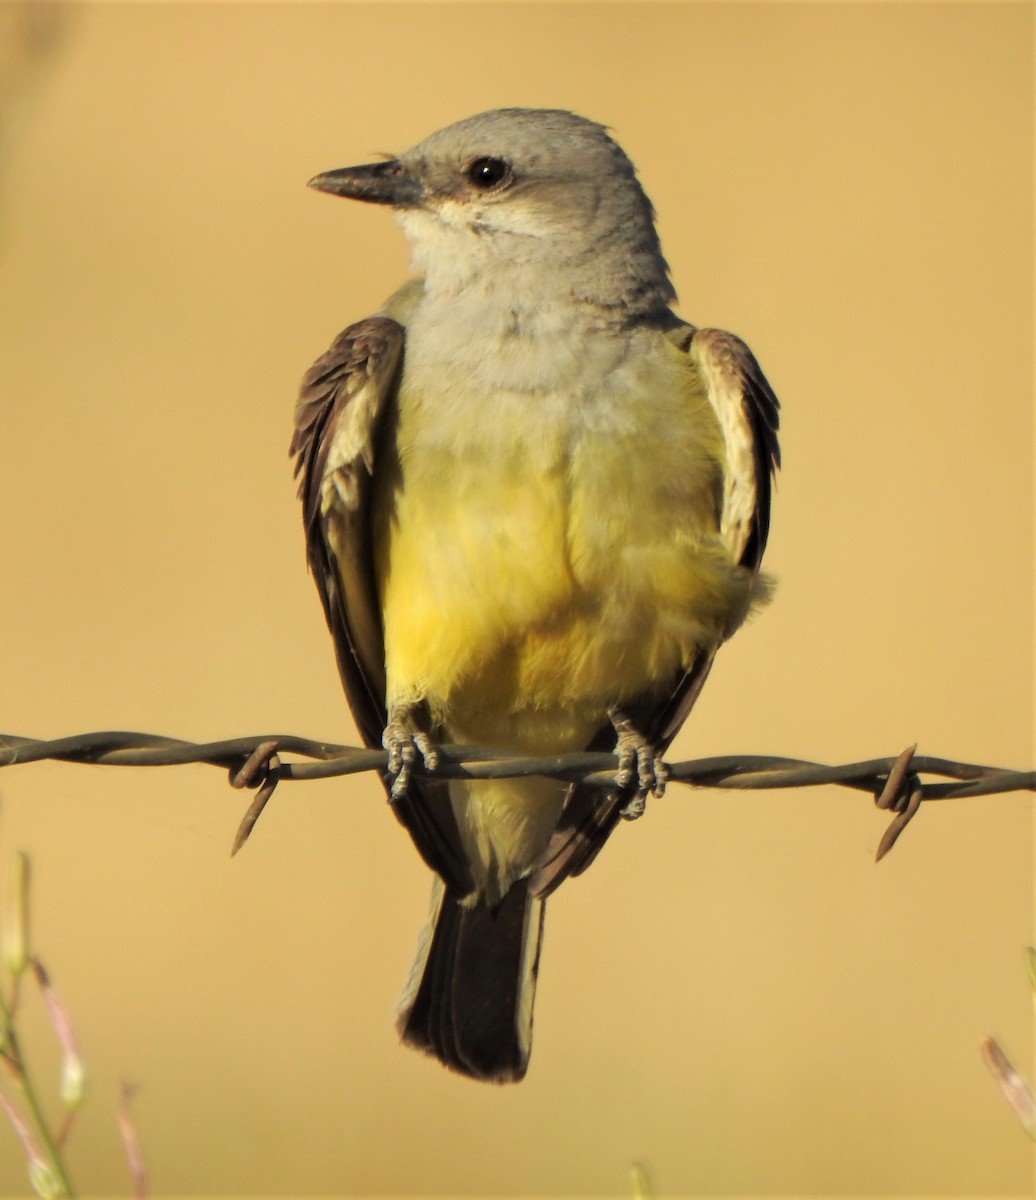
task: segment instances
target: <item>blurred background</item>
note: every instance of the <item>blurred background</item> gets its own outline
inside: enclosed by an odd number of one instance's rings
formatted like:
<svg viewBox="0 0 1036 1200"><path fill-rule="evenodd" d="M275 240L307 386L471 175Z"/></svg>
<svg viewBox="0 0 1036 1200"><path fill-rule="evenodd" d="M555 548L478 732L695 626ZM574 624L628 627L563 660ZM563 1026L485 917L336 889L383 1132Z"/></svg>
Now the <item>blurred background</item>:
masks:
<svg viewBox="0 0 1036 1200"><path fill-rule="evenodd" d="M278 731L354 741L304 550L287 450L297 380L343 326L373 311L407 272L406 246L389 213L308 192L312 174L404 149L443 124L498 105L567 107L610 125L642 173L687 319L734 330L750 343L784 404L784 454L767 565L780 579L775 602L726 648L671 758L762 752L840 762L897 754L905 745L968 762L1033 765L1032 10L1028 4L89 4L65 9L0 5L0 297L1 731L42 737L121 727L198 740ZM550 902L531 1073L518 1088L473 1085L398 1045L392 1019L425 910L430 879L372 777L282 786L241 855L227 854L247 797L210 768L122 769L39 763L0 773L0 867L20 848L33 855L35 942L76 1022L92 1089L68 1155L83 1193L124 1194L129 1186L114 1121L120 1079L140 1084L134 1110L157 1194L604 1195L624 1192L629 1162L646 1161L663 1195L1030 1195L1033 1154L978 1058L978 1037L992 1033L1028 1071L1033 1011L1020 953L1033 936L1031 798L1018 794L927 805L885 862L872 862L886 820L864 795L828 790L738 795L673 787ZM58 1062L37 1003L27 1004L27 1049L48 1084ZM19 1145L0 1125L0 1194L28 1191Z"/></svg>

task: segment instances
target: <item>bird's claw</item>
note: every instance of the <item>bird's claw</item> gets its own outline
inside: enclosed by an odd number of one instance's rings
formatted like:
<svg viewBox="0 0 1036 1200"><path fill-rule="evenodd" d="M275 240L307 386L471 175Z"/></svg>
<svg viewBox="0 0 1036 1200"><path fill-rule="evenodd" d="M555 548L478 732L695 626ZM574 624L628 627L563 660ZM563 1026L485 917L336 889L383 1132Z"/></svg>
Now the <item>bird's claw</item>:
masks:
<svg viewBox="0 0 1036 1200"><path fill-rule="evenodd" d="M617 738L614 752L619 761L615 776L615 787L622 792L635 784L636 790L619 814L625 819L632 820L644 814L648 794L658 798L663 795L669 772L661 756L626 716L616 712L611 715Z"/></svg>
<svg viewBox="0 0 1036 1200"><path fill-rule="evenodd" d="M433 771L438 767L438 751L427 733L414 727L412 716L407 710L392 715L383 733L383 746L388 752L388 773L392 780L389 799L393 802L400 800L406 794L414 765L420 760L426 770Z"/></svg>

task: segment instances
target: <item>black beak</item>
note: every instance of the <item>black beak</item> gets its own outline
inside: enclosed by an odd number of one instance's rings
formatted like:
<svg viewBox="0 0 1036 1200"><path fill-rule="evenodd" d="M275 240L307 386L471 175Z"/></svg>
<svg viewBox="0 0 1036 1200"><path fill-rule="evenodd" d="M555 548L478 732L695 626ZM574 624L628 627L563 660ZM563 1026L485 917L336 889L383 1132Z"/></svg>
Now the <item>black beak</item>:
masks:
<svg viewBox="0 0 1036 1200"><path fill-rule="evenodd" d="M308 181L308 186L328 193L373 203L385 204L403 208L414 207L420 203L423 193L423 188L419 180L407 170L399 160L394 160L334 170L317 175Z"/></svg>

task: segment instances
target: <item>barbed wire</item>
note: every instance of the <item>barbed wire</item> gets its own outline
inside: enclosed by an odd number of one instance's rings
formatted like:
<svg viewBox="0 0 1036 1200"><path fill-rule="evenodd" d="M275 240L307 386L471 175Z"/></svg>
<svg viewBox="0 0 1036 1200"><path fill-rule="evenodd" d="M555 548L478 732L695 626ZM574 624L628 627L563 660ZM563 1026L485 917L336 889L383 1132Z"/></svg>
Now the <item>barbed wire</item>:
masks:
<svg viewBox="0 0 1036 1200"><path fill-rule="evenodd" d="M0 733L0 768L46 760L130 767L153 767L201 763L228 770L232 787L259 789L240 826L231 853L240 849L279 782L388 771L387 752L320 741L293 735L260 735L200 743L140 732L101 731L45 740ZM782 789L835 785L871 794L879 808L894 813L875 854L880 861L924 802L1036 790L1036 771L1019 771L917 754L913 745L894 757L831 765L788 757L755 755L718 756L666 764L668 780L692 787L739 790ZM418 761L412 770L445 779L500 779L535 775L602 788L615 787L616 757L610 753L587 752L535 757L517 757L509 752L481 747L438 745L438 765L431 773ZM296 761L284 761L284 754L296 756ZM923 782L921 775L937 777Z"/></svg>

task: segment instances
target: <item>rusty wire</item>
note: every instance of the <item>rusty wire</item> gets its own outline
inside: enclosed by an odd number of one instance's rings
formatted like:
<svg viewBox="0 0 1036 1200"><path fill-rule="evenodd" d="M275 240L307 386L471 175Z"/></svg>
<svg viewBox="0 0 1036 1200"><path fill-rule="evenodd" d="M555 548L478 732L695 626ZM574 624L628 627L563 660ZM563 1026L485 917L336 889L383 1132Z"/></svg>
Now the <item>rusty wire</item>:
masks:
<svg viewBox="0 0 1036 1200"><path fill-rule="evenodd" d="M264 735L200 743L137 732L115 731L89 733L48 740L0 734L0 767L45 760L139 767L202 763L228 770L232 787L258 789L238 829L232 853L244 843L275 788L283 781L335 777L387 769L387 753L289 735ZM669 779L692 787L743 790L801 788L831 784L869 793L879 807L894 814L875 855L880 861L924 802L1036 789L1036 774L915 754L916 747L909 747L897 756L832 766L788 757L749 755L711 757L668 764ZM434 774L440 778L483 779L544 775L604 788L615 786L616 757L609 753L578 753L537 757L516 757L507 752L478 747L446 745L437 747L439 761ZM922 782L921 775L937 777Z"/></svg>

